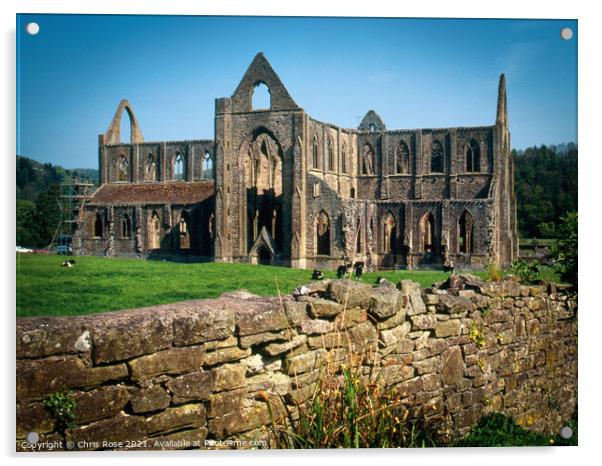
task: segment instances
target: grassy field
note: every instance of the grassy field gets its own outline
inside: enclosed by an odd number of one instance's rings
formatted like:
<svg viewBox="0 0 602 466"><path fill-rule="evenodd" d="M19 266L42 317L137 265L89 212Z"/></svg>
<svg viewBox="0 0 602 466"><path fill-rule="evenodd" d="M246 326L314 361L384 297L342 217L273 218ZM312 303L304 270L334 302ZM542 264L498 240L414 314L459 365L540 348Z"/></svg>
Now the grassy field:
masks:
<svg viewBox="0 0 602 466"><path fill-rule="evenodd" d="M69 268L59 266L66 257L29 254L17 254L17 317L33 316L78 315L125 309L195 299L219 297L223 292L241 289L246 289L258 295L266 296L289 293L297 286L311 281L311 271L278 267L241 264L207 263L184 264L180 263L96 257L76 257L76 267ZM403 279L410 279L426 286L445 279L448 275L439 271L417 270L413 271L384 271L364 274L363 281L367 283L375 283L378 277L383 277L395 283ZM543 279L555 280L555 275L548 270L541 274ZM335 271L324 271L326 278L335 278ZM485 277L485 272L474 272L478 276Z"/></svg>
<svg viewBox="0 0 602 466"><path fill-rule="evenodd" d="M246 289L259 295L265 296L290 293L297 286L311 281L311 271L278 267L243 264L206 263L185 264L179 263L95 257L77 257L75 267L69 268L59 266L66 257L28 254L17 254L17 316L77 315L132 308L193 299L217 297L227 291ZM363 278L363 282L374 283L378 277L384 277L394 282L404 279L410 279L427 286L448 276L442 271L398 271L367 273ZM326 278L335 278L335 271L324 271Z"/></svg>

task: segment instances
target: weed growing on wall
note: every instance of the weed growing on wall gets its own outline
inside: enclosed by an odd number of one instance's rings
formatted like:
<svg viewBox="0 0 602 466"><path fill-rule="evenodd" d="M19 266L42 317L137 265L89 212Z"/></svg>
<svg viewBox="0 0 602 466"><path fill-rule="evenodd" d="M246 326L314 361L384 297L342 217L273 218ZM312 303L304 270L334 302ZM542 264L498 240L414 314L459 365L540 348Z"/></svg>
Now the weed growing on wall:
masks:
<svg viewBox="0 0 602 466"><path fill-rule="evenodd" d="M483 329L478 326L474 320L471 324L469 336L470 340L480 349L484 347L486 342L486 339L483 332Z"/></svg>
<svg viewBox="0 0 602 466"><path fill-rule="evenodd" d="M75 413L76 405L72 392L58 392L50 395L43 402L44 406L51 412L56 422L56 427L59 432L64 433L66 429L72 428L74 426L76 417Z"/></svg>

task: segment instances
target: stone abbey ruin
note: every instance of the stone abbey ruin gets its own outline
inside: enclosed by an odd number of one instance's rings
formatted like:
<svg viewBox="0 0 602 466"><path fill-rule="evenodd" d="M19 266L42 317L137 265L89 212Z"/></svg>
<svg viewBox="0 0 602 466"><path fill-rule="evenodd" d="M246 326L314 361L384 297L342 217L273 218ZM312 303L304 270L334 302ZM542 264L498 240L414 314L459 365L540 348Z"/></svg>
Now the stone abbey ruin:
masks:
<svg viewBox="0 0 602 466"><path fill-rule="evenodd" d="M504 75L500 76L496 122L491 126L432 129L388 130L378 114L370 109L356 129L345 129L315 120L296 104L262 53L255 57L232 96L216 99L214 140L145 142L129 102L122 101L107 132L99 136L99 165L101 186L84 206L74 238L74 252L78 254L261 263L304 268L335 268L343 262L364 262L368 268L398 268L447 263L468 267L482 267L490 261L507 266L517 255L516 207ZM269 109L253 109L253 93L258 85L267 86L270 97ZM131 143L121 143L120 124L125 110L131 123Z"/></svg>

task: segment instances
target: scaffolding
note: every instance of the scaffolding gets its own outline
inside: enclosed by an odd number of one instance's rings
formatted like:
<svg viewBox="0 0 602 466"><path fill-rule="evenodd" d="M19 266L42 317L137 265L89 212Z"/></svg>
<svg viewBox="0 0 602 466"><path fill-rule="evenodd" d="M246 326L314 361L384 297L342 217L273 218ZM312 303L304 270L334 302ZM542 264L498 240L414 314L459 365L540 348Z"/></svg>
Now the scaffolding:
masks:
<svg viewBox="0 0 602 466"><path fill-rule="evenodd" d="M86 177L75 176L70 178L63 179L60 185L60 195L57 199L60 212L60 219L48 249L50 253L55 252L63 254L71 254L72 250L72 237L76 230L81 229L84 219L84 208L85 204L94 191L94 185L90 179Z"/></svg>

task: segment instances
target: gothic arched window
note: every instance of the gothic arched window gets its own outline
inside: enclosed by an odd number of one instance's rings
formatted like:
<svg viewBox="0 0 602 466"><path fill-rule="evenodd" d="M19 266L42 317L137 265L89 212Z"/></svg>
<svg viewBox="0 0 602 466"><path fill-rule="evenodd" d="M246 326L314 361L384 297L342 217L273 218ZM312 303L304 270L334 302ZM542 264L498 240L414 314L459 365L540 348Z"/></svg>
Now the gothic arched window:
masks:
<svg viewBox="0 0 602 466"><path fill-rule="evenodd" d="M117 180L120 181L129 181L129 164L127 158L123 155L122 154L119 158L117 165Z"/></svg>
<svg viewBox="0 0 602 466"><path fill-rule="evenodd" d="M190 249L190 238L188 217L184 211L182 213L179 224L179 249Z"/></svg>
<svg viewBox="0 0 602 466"><path fill-rule="evenodd" d="M152 216L149 223L149 233L148 237L149 243L149 249L160 249L161 230L160 221L157 213L153 212Z"/></svg>
<svg viewBox="0 0 602 466"><path fill-rule="evenodd" d="M155 181L156 179L156 164L155 160L154 155L149 153L147 157L146 163L145 174L145 180L148 181Z"/></svg>
<svg viewBox="0 0 602 466"><path fill-rule="evenodd" d="M423 252L428 253L433 253L435 250L435 222L433 214L429 212L423 216L421 223L421 247Z"/></svg>
<svg viewBox="0 0 602 466"><path fill-rule="evenodd" d="M366 143L363 148L361 156L360 164L361 168L361 174L366 175L374 175L374 152L370 144Z"/></svg>
<svg viewBox="0 0 602 466"><path fill-rule="evenodd" d="M213 160L209 152L206 151L203 156L201 170L201 179L213 179L214 175L213 170Z"/></svg>
<svg viewBox="0 0 602 466"><path fill-rule="evenodd" d="M102 216L100 213L96 213L96 215L94 225L94 237L98 238L102 238L103 236L103 225Z"/></svg>
<svg viewBox="0 0 602 466"><path fill-rule="evenodd" d="M317 135L314 135L313 141L312 152L312 168L317 169L319 169L319 141Z"/></svg>
<svg viewBox="0 0 602 466"><path fill-rule="evenodd" d="M177 180L183 180L185 179L185 175L184 158L180 153L177 153L175 158L174 167L174 179Z"/></svg>
<svg viewBox="0 0 602 466"><path fill-rule="evenodd" d="M343 142L341 152L341 153L342 173L347 174L347 151L345 142Z"/></svg>
<svg viewBox="0 0 602 466"><path fill-rule="evenodd" d="M331 171L336 171L336 164L334 152L334 147L333 142L331 138L329 138L328 143L328 170Z"/></svg>
<svg viewBox="0 0 602 466"><path fill-rule="evenodd" d="M443 147L439 141L434 141L431 147L431 160L430 173L444 173L444 152Z"/></svg>
<svg viewBox="0 0 602 466"><path fill-rule="evenodd" d="M123 239L129 239L131 236L132 227L131 220L128 214L124 214L121 220L121 235Z"/></svg>
<svg viewBox="0 0 602 466"><path fill-rule="evenodd" d="M472 138L466 147L466 172L480 172L480 147L479 143Z"/></svg>
<svg viewBox="0 0 602 466"><path fill-rule="evenodd" d="M252 99L252 110L271 109L271 93L269 88L266 84L262 82L258 82L253 90Z"/></svg>
<svg viewBox="0 0 602 466"><path fill-rule="evenodd" d="M474 235L474 220L471 214L466 210L462 214L459 219L459 227L458 248L459 252L469 255L473 253L474 241L473 237Z"/></svg>
<svg viewBox="0 0 602 466"><path fill-rule="evenodd" d="M409 169L409 149L405 142L401 141L397 147L395 151L395 156L394 160L395 164L394 169L394 173L399 174L408 174L410 170Z"/></svg>
<svg viewBox="0 0 602 466"><path fill-rule="evenodd" d="M330 255L330 225L329 218L326 212L321 211L317 219L316 226L317 248L317 255Z"/></svg>

